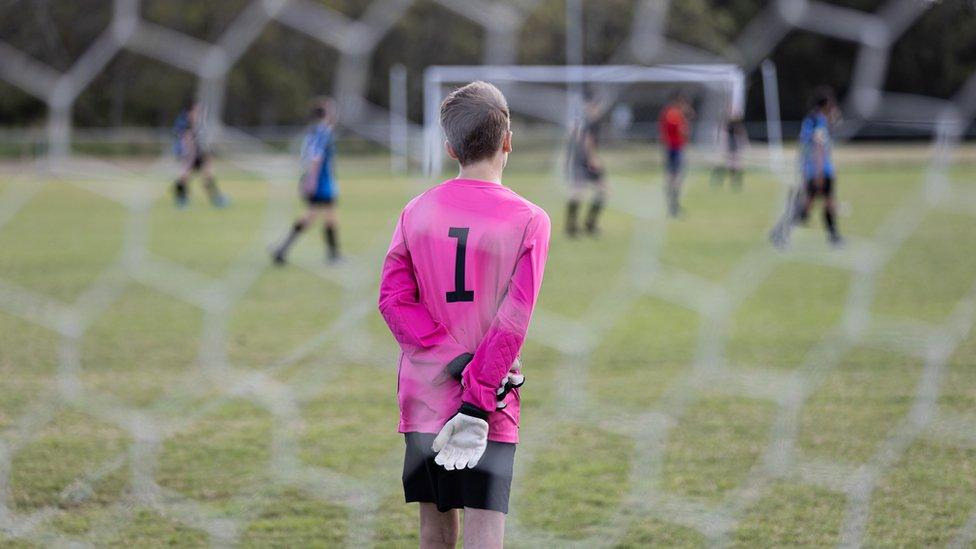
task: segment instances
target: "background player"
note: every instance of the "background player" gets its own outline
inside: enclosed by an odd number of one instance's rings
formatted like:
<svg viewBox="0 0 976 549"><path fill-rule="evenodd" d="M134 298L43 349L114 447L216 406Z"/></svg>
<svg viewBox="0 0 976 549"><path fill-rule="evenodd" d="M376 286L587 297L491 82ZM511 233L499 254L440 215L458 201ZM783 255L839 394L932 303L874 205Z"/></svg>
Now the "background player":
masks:
<svg viewBox="0 0 976 549"><path fill-rule="evenodd" d="M338 263L341 258L339 251L337 214L335 205L338 195L338 190L334 175L334 138L335 104L331 98L326 97L314 100L311 112L311 123L303 144L301 155L303 174L300 181L300 192L307 205L305 214L295 221L289 233L273 252L273 262L278 265L284 265L290 247L301 233L320 217L324 219L323 237L326 245L326 260L330 263Z"/></svg>
<svg viewBox="0 0 976 549"><path fill-rule="evenodd" d="M666 180L665 191L669 215L676 218L682 211L680 204L681 185L684 177L684 150L690 134L690 121L694 116L694 112L684 92L678 92L673 97L671 101L662 111L659 118L659 132L665 155Z"/></svg>
<svg viewBox="0 0 976 549"><path fill-rule="evenodd" d="M835 172L832 159L830 127L839 120L840 114L835 102L832 91L828 88L820 88L814 94L813 107L804 119L801 126L800 141L805 193L801 194L796 220L801 223L806 222L814 200L818 197L824 197L824 222L829 242L836 247L842 244L842 239L837 229L836 220L834 192Z"/></svg>
<svg viewBox="0 0 976 549"><path fill-rule="evenodd" d="M203 175L205 188L209 196L212 205L219 208L227 205L227 199L218 188L210 166L210 156L206 150L202 137L203 110L201 104L194 100L188 100L174 123L174 151L180 163L181 169L180 175L174 184L174 200L177 207L182 208L188 204L188 181L193 172L199 172Z"/></svg>
<svg viewBox="0 0 976 549"><path fill-rule="evenodd" d="M737 116L731 116L720 129L719 139L724 155L722 163L713 169L711 180L713 186L721 186L727 174L733 189L740 190L743 182L742 161L742 152L748 145L748 136L741 118Z"/></svg>
<svg viewBox="0 0 976 549"><path fill-rule="evenodd" d="M574 128L570 138L568 169L570 177L570 195L567 207L566 233L572 238L578 234L578 211L582 197L588 187L594 190L584 226L587 233L595 236L598 232L598 219L606 198L606 190L605 173L602 161L597 156L599 130L600 104L592 94L586 93L583 115Z"/></svg>
<svg viewBox="0 0 976 549"><path fill-rule="evenodd" d="M547 213L501 184L502 173L512 148L509 111L504 95L491 84L475 82L451 92L441 105L440 119L447 138L447 153L461 164L459 176L434 187L408 203L400 215L383 268L378 307L401 348L398 384L400 415L399 431L404 433L406 445L403 480L406 502L420 502L420 547L455 547L458 534L458 509L464 509L464 546L480 548L502 547L516 445L518 441L519 397L517 389L504 396L502 406L496 400L523 342L542 281L548 250L550 223ZM439 382L441 372L457 361L464 365L460 381Z"/></svg>

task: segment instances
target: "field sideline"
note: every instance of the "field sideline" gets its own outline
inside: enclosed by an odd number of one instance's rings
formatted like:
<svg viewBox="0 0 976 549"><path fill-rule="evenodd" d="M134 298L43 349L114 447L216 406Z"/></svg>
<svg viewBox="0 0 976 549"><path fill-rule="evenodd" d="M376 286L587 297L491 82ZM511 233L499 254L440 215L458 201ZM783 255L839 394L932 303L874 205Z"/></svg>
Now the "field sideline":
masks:
<svg viewBox="0 0 976 549"><path fill-rule="evenodd" d="M505 183L549 210L555 228L540 306L525 348L522 428L507 541L509 546L836 546L973 546L976 538L976 168L971 150L942 178L928 179L921 147L863 162L841 149L838 184L845 249L828 249L817 210L786 253L773 251L764 240L782 205L782 186L766 172L749 171L743 192L711 187L704 168L689 174L685 219L665 220L654 153L609 152L610 206L600 239L565 239L561 190L542 155L514 156ZM425 186L415 178L389 176L387 158L339 156L341 238L349 263L326 268L319 231L303 236L287 268L271 268L265 247L286 230L298 208L293 160L287 157L222 159L215 172L234 203L226 210L212 210L196 185L189 209L172 209L166 166L86 160L40 175L7 166L0 175L0 546L29 547L71 542L110 546L417 546L415 507L404 505L399 481L403 441L396 433L396 347L374 307L379 268L399 208Z"/></svg>

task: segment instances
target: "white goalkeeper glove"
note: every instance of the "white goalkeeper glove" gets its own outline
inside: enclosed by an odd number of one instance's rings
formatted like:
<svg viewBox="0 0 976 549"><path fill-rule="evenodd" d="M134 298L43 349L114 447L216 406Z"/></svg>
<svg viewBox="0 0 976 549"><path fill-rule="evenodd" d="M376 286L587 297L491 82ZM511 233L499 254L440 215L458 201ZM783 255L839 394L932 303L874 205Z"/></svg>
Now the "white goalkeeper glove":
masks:
<svg viewBox="0 0 976 549"><path fill-rule="evenodd" d="M458 470L475 467L486 450L488 433L487 412L477 407L463 402L458 412L447 422L433 441L432 450L437 453L435 463L442 466L447 470Z"/></svg>
<svg viewBox="0 0 976 549"><path fill-rule="evenodd" d="M522 366L520 357L516 357L511 366L509 371L501 381L499 387L496 391L496 410L504 409L507 405L504 400L512 389L520 388L524 384L525 380L524 375L515 372L520 371ZM465 353L453 359L435 380L435 384L441 384L452 378L456 381L460 383L462 379L463 370L473 358L473 354Z"/></svg>

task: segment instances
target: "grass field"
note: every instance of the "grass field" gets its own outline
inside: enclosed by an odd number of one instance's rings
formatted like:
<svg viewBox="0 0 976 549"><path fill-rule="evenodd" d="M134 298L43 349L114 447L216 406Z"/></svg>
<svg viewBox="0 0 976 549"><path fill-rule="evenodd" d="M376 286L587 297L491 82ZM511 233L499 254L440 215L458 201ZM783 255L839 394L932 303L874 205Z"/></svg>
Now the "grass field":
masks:
<svg viewBox="0 0 976 549"><path fill-rule="evenodd" d="M908 160L842 164L839 184L845 249L828 249L816 214L786 253L773 251L764 240L782 205L781 185L765 172L749 172L743 192L710 188L704 169L689 175L685 219L664 220L654 154L625 151L608 155L613 193L601 238L571 241L555 230L541 301L523 356L527 380L507 542L511 547L596 546L973 546L976 535L976 207L976 166L961 164L927 185L925 163ZM168 200L166 166L80 162L46 173L7 168L0 175L0 546L27 547L76 542L102 546L416 546L416 508L401 503L402 439L396 433L396 348L374 306L380 264L398 209L425 183L388 174L385 157L340 158L342 234L348 264L325 267L319 233L304 236L287 268L271 268L264 247L287 228L298 207L290 159L252 157L219 164L218 175L234 204L219 212L206 205L197 187L189 210L175 211ZM561 190L540 159L514 157L506 182L550 211L555 228L563 223Z"/></svg>

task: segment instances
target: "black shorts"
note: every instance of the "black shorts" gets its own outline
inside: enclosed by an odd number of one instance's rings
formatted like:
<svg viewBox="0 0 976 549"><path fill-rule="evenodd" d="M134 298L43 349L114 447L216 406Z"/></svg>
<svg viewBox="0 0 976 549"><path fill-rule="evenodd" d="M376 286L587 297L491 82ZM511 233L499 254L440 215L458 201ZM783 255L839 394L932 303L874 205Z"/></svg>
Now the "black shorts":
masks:
<svg viewBox="0 0 976 549"><path fill-rule="evenodd" d="M676 175L681 172L683 165L683 150L679 149L667 148L665 156L665 166L668 173L672 175Z"/></svg>
<svg viewBox="0 0 976 549"><path fill-rule="evenodd" d="M192 168L195 170L200 170L207 161L209 156L205 153L198 153L194 158L192 164Z"/></svg>
<svg viewBox="0 0 976 549"><path fill-rule="evenodd" d="M833 197L833 185L834 181L832 176L824 176L822 186L818 186L813 178L808 179L806 182L806 192L809 197L813 198L819 195L826 197Z"/></svg>
<svg viewBox="0 0 976 549"><path fill-rule="evenodd" d="M306 203L310 205L331 205L337 203L337 198L332 196L328 197L314 196L305 196L304 198Z"/></svg>
<svg viewBox="0 0 976 549"><path fill-rule="evenodd" d="M587 164L579 163L574 165L573 170L573 179L575 183L595 183L602 179L604 175L603 169L595 169Z"/></svg>
<svg viewBox="0 0 976 549"><path fill-rule="evenodd" d="M402 478L406 502L434 503L442 513L452 509L472 508L508 512L516 444L489 441L486 451L475 468L449 471L434 462L435 454L430 447L436 435L424 433L405 433L406 446Z"/></svg>

